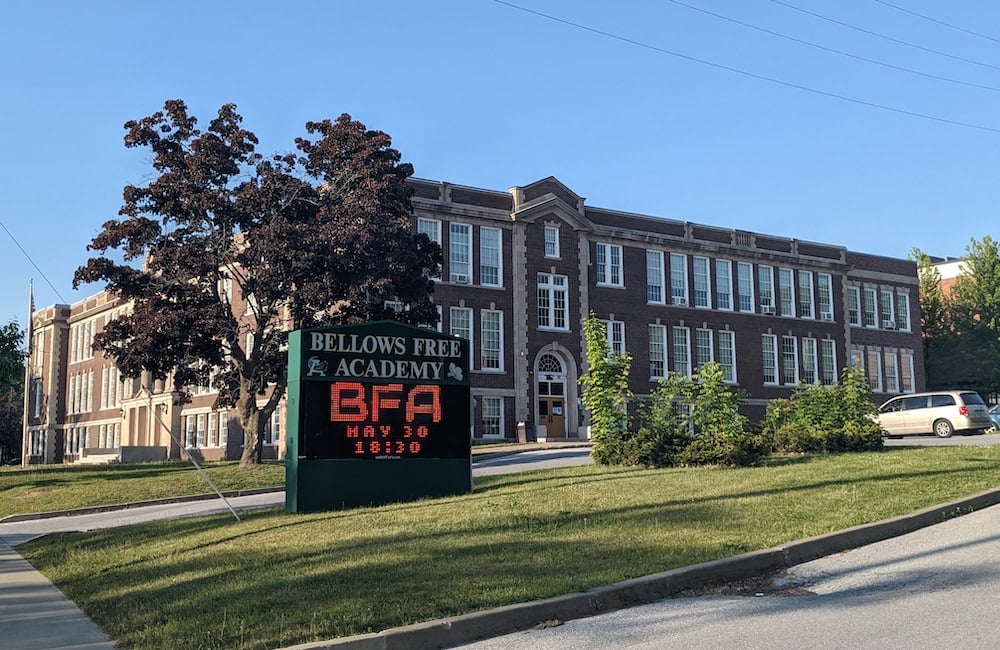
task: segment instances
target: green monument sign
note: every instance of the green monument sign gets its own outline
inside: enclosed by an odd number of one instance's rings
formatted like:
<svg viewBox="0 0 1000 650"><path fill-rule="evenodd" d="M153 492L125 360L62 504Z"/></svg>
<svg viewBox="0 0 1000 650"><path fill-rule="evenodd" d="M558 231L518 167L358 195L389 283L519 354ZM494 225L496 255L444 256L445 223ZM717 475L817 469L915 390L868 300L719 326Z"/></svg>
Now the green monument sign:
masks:
<svg viewBox="0 0 1000 650"><path fill-rule="evenodd" d="M286 462L286 511L309 512L471 492L471 411L468 340L393 321L382 321L364 324L296 331L289 334L287 457Z"/></svg>

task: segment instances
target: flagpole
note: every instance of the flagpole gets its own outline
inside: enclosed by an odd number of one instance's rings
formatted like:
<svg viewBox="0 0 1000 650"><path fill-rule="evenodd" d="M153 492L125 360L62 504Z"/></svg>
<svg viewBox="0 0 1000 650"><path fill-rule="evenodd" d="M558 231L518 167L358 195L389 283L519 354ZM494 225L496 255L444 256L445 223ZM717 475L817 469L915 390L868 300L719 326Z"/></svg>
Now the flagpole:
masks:
<svg viewBox="0 0 1000 650"><path fill-rule="evenodd" d="M29 279L29 292L28 319L26 327L26 345L23 412L23 425L21 465L25 467L29 464L30 439L29 426L30 416L29 412L31 383L31 367L33 348L33 314L34 310L33 287L33 279Z"/></svg>

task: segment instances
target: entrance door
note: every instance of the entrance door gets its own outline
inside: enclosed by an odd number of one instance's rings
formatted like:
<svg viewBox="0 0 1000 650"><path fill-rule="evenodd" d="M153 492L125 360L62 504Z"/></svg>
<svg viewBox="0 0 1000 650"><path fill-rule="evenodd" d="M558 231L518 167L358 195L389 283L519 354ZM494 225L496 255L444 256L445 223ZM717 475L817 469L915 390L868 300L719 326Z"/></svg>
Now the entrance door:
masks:
<svg viewBox="0 0 1000 650"><path fill-rule="evenodd" d="M545 425L547 437L565 437L565 401L563 397L543 396L539 398L539 423Z"/></svg>

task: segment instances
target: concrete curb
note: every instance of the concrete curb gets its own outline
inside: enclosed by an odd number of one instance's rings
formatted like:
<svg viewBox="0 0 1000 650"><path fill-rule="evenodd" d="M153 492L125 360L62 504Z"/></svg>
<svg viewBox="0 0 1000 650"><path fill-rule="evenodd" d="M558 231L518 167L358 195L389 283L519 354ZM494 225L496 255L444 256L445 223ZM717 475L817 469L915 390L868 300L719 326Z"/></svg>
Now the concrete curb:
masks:
<svg viewBox="0 0 1000 650"><path fill-rule="evenodd" d="M373 633L291 646L283 650L417 650L446 648L527 629L550 620L563 621L585 617L667 598L687 589L717 584L774 573L811 560L898 536L1000 503L1000 487L975 495L924 509L911 514L789 543L782 546L682 568L621 582L587 591L490 609L459 616L414 624Z"/></svg>
<svg viewBox="0 0 1000 650"><path fill-rule="evenodd" d="M0 518L0 523L10 523L59 517L64 516L73 516L132 509L141 507L173 504L207 500L218 499L218 495L214 493L206 493L204 494L181 496L117 504L95 506L59 511L15 514ZM228 498L277 492L285 490L284 486L257 488L222 492L222 495Z"/></svg>

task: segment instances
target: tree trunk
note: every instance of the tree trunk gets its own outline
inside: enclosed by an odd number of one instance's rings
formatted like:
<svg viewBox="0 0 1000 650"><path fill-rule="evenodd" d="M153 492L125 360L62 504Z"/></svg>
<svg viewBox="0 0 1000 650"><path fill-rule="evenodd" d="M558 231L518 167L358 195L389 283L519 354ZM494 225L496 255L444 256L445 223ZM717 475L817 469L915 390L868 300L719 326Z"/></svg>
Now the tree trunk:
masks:
<svg viewBox="0 0 1000 650"><path fill-rule="evenodd" d="M258 409L253 391L249 390L244 386L240 386L240 393L237 403L237 409L239 413L240 422L244 432L244 444L239 465L244 468L257 466L259 460L258 449L262 443L264 422Z"/></svg>

